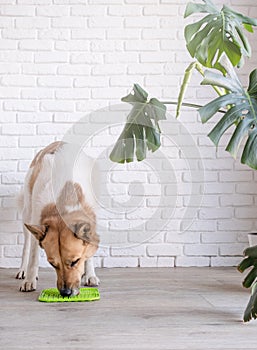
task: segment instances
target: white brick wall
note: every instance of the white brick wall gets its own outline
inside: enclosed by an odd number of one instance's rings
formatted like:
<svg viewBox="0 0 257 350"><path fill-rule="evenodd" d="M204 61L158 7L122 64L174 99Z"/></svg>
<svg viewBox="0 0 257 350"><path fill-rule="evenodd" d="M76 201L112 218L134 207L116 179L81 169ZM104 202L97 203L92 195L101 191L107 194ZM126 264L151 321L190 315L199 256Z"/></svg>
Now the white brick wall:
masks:
<svg viewBox="0 0 257 350"><path fill-rule="evenodd" d="M177 0L0 0L0 118L1 124L0 135L0 267L14 267L19 266L23 240L20 216L17 212L14 197L22 185L30 160L38 149L55 140L69 137L73 124L85 116L83 123L75 125L73 130L78 140L83 140L83 134L96 132L87 146L87 152L102 159L103 189L101 200L102 209L99 214L99 231L101 235L102 245L96 256L96 263L98 267L207 266L227 266L236 264L247 242L247 232L257 230L256 217L257 188L255 183L257 175L230 157L221 148L217 152L206 136L213 124L201 125L196 112L184 109L179 122L174 120L174 107L169 107L169 122L163 122L163 148L144 163L126 166L110 164L106 159L112 145L120 131L121 127L115 125L112 112L87 114L103 107L115 105L130 89L133 83L137 82L147 89L151 95L163 100L176 99L183 72L190 61L183 37L183 14L186 1ZM200 77L195 73L186 97L189 101L204 103L215 94L207 87L199 87ZM257 0L224 0L225 3L251 16L257 16ZM241 79L246 84L249 71L257 66L256 45L253 45L253 57L242 70ZM43 252L40 260L42 266L47 266ZM252 45L256 40L255 33L250 39Z"/></svg>

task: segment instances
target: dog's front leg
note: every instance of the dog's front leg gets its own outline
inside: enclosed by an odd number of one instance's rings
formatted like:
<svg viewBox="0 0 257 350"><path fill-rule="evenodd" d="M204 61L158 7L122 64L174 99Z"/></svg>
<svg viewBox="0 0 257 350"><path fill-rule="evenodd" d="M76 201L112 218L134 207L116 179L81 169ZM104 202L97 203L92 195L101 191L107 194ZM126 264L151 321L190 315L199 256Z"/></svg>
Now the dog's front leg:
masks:
<svg viewBox="0 0 257 350"><path fill-rule="evenodd" d="M38 275L38 266L39 262L38 251L38 240L33 236L31 236L31 245L29 261L27 273L27 275L25 279L22 283L20 287L20 291L25 292L33 291L36 290Z"/></svg>
<svg viewBox="0 0 257 350"><path fill-rule="evenodd" d="M95 273L93 257L90 257L85 263L85 273L83 276L83 283L84 285L93 286L98 286L98 285L100 282L99 278L97 277Z"/></svg>

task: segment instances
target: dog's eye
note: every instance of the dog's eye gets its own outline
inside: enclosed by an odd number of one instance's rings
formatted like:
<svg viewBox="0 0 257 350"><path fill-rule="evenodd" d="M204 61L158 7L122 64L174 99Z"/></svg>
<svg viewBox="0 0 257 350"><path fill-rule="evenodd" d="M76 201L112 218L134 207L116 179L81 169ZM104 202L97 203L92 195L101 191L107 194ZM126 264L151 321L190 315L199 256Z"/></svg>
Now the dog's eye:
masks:
<svg viewBox="0 0 257 350"><path fill-rule="evenodd" d="M70 266L73 267L79 262L80 258L78 258L78 259L72 262Z"/></svg>

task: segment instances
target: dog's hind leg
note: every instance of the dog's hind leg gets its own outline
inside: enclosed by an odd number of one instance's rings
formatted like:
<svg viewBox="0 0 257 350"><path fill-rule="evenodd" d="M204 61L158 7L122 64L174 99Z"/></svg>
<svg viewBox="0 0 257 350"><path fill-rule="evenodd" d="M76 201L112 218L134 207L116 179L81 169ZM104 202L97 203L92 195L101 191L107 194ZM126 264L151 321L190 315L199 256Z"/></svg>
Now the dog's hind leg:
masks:
<svg viewBox="0 0 257 350"><path fill-rule="evenodd" d="M30 251L29 260L26 277L25 278L20 287L20 291L25 292L33 291L36 290L37 283L38 277L38 267L39 261L38 253L39 255L38 248L38 242L36 238L30 233L31 237Z"/></svg>
<svg viewBox="0 0 257 350"><path fill-rule="evenodd" d="M31 233L27 230L25 226L23 226L24 239L24 243L23 250L21 266L16 276L16 279L24 279L26 275L27 271L28 264L30 251L31 239ZM27 199L24 193L20 193L19 197L18 198L18 202L19 210L22 211L22 215L23 223L26 222L30 222L31 208L30 197L29 195Z"/></svg>
<svg viewBox="0 0 257 350"><path fill-rule="evenodd" d="M25 278L21 284L20 289L20 291L25 292L33 291L36 290L37 282L38 278L39 256L39 247L38 240L31 234L33 233L27 232L30 236L30 251L28 263L27 273ZM32 222L38 224L39 224L40 217L39 213L35 213L35 209L33 214L32 212Z"/></svg>
<svg viewBox="0 0 257 350"><path fill-rule="evenodd" d="M37 281L38 277L38 271L39 259L38 254L39 246L38 241L24 226L25 240L24 249L23 254L24 252L24 267L26 267L26 271L25 278L22 282L20 286L20 291L31 291L36 290ZM24 198L25 206L23 213L23 222L27 224L40 224L40 212L41 214L40 207L35 205L37 202L33 196L33 194L28 194L30 192L25 190L24 194L27 193L27 198Z"/></svg>
<svg viewBox="0 0 257 350"><path fill-rule="evenodd" d="M27 269L29 260L31 241L31 233L24 227L23 226L24 239L24 243L22 257L22 261L21 266L16 276L16 279L23 279L25 278L27 274Z"/></svg>
<svg viewBox="0 0 257 350"><path fill-rule="evenodd" d="M93 286L98 286L98 285L100 282L99 278L97 277L95 273L93 257L90 257L85 263L85 272L83 276L83 283L84 285Z"/></svg>

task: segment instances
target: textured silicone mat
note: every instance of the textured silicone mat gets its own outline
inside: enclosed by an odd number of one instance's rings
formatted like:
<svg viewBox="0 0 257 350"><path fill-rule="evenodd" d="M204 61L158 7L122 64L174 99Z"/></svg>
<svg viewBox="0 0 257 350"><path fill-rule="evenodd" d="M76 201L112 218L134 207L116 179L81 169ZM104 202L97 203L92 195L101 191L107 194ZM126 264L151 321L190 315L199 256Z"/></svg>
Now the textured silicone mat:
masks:
<svg viewBox="0 0 257 350"><path fill-rule="evenodd" d="M42 302L86 302L98 300L100 299L100 294L98 289L96 288L80 288L80 294L76 296L68 297L62 297L59 292L57 288L51 288L43 290L42 290L39 296L38 300Z"/></svg>

